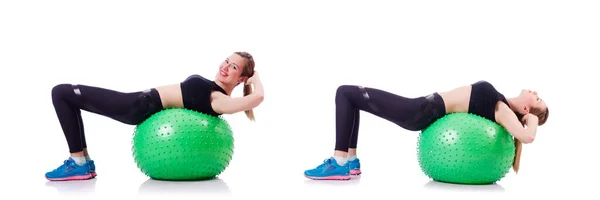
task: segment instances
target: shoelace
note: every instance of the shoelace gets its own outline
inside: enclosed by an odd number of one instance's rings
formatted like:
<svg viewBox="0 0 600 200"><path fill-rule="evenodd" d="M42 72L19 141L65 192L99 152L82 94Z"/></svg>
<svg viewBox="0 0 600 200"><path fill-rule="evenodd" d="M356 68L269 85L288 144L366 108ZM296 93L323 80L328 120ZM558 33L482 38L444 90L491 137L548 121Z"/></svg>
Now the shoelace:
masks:
<svg viewBox="0 0 600 200"><path fill-rule="evenodd" d="M62 165L52 171L64 171L65 168L72 164L73 163L68 163L69 161L68 159L63 161L63 165Z"/></svg>
<svg viewBox="0 0 600 200"><path fill-rule="evenodd" d="M329 158L330 159L325 159L322 164L317 167L317 169L321 169L328 165L329 164L331 164L331 159Z"/></svg>

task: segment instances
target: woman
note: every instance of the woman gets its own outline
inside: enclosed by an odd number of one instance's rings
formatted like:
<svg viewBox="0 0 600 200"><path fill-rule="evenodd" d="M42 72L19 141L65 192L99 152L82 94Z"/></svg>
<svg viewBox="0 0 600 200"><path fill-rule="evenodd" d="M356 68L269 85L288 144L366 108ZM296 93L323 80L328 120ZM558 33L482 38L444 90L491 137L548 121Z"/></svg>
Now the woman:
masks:
<svg viewBox="0 0 600 200"><path fill-rule="evenodd" d="M50 180L76 180L89 179L96 176L94 163L88 154L81 114L81 110L83 110L105 116L129 125L137 125L155 113L167 108L186 108L214 116L225 114L231 114L244 111L250 120L254 120L253 109L262 103L264 91L258 73L254 71L255 64L252 56L245 52L235 52L223 61L213 82L199 75L191 75L183 82L131 93L125 93L97 87L83 85L61 84L54 87L52 91L52 100L61 126L67 141L70 152L70 156L62 165L46 174L46 178ZM230 97L233 90L239 83L244 83L244 97L234 98Z"/></svg>
<svg viewBox="0 0 600 200"><path fill-rule="evenodd" d="M449 113L466 112L481 116L501 125L516 139L517 155L514 164L518 164L520 149L520 142L527 143L532 143L536 135L536 127L544 124L548 117L548 106L538 97L537 92L529 90L522 90L519 96L508 99L496 90L493 85L485 81L480 81L473 84L456 88L447 92L435 93L417 98L407 98L384 91L372 88L348 85L339 86L336 93L336 141L334 155L316 168L304 171L305 176L311 179L324 180L348 180L353 175L361 174L359 160L356 155L356 151L359 125L359 111L365 111L394 123L403 128L413 131L423 130L438 119Z"/></svg>

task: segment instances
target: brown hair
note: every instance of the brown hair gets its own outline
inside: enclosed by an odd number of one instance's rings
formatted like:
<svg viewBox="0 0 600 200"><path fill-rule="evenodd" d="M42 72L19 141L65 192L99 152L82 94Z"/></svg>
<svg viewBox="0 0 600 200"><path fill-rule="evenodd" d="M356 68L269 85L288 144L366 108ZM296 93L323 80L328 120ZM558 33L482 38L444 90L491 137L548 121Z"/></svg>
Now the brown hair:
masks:
<svg viewBox="0 0 600 200"><path fill-rule="evenodd" d="M537 116L538 118L538 126L541 126L546 123L547 120L549 115L549 110L547 106L545 110L535 107L532 107L530 111L530 113ZM524 117L524 115L517 112L515 112L516 116L517 116L519 121Z"/></svg>
<svg viewBox="0 0 600 200"><path fill-rule="evenodd" d="M249 78L253 76L254 75L254 71L255 63L252 55L246 52L236 52L234 53L244 58L245 62L241 76L246 76ZM253 89L251 85L244 85L243 92L244 96L246 96L252 93ZM245 113L248 118L253 121L255 120L254 114L252 109L248 110L246 110Z"/></svg>
<svg viewBox="0 0 600 200"><path fill-rule="evenodd" d="M520 164L520 160L522 149L522 142L518 140L515 137L514 141L515 149L515 156L512 167L516 174L518 172ZM539 120L538 121L538 126L545 124L547 120L549 115L549 110L547 106L545 110L545 111L541 109L534 107L533 107L530 112L532 114L537 116ZM524 115L516 112L515 113L520 121L522 119Z"/></svg>
<svg viewBox="0 0 600 200"><path fill-rule="evenodd" d="M540 126L546 123L547 119L548 119L549 111L548 107L547 106L545 110L541 110L540 108L537 108L535 107L531 109L531 113L537 116L539 120L538 125Z"/></svg>

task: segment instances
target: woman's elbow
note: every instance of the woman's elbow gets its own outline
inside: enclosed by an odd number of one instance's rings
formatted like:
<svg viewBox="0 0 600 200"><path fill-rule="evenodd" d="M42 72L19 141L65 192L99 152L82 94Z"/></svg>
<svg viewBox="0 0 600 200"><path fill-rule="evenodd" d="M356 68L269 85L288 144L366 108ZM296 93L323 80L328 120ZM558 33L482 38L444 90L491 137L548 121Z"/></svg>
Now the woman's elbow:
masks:
<svg viewBox="0 0 600 200"><path fill-rule="evenodd" d="M265 95L261 94L257 96L256 101L256 106L260 105L264 100L264 96Z"/></svg>
<svg viewBox="0 0 600 200"><path fill-rule="evenodd" d="M531 136L526 136L521 139L520 140L521 142L525 144L529 144L533 142L535 139L535 137Z"/></svg>
<svg viewBox="0 0 600 200"><path fill-rule="evenodd" d="M261 93L254 93L251 99L250 98L249 107L248 109L252 109L258 106L262 103L264 99L264 95Z"/></svg>

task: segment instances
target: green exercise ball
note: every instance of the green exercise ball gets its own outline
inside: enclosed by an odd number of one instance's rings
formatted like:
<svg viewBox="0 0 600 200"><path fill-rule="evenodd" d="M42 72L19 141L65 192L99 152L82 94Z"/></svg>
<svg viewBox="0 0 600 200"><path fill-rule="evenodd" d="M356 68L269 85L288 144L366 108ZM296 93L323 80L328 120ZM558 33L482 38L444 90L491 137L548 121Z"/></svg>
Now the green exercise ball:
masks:
<svg viewBox="0 0 600 200"><path fill-rule="evenodd" d="M223 118L212 116L186 109L165 109L153 115L136 127L133 136L132 148L134 160L142 172L153 179L166 180L201 180L214 178L224 171L231 161L234 148L234 140L230 126Z"/></svg>
<svg viewBox="0 0 600 200"><path fill-rule="evenodd" d="M473 114L465 113L451 113L441 118L425 129L421 133L418 140L418 161L423 173L435 181L442 182L460 184L491 184L496 182L503 178L509 171L512 165L515 154L514 140L504 127L487 119Z"/></svg>

